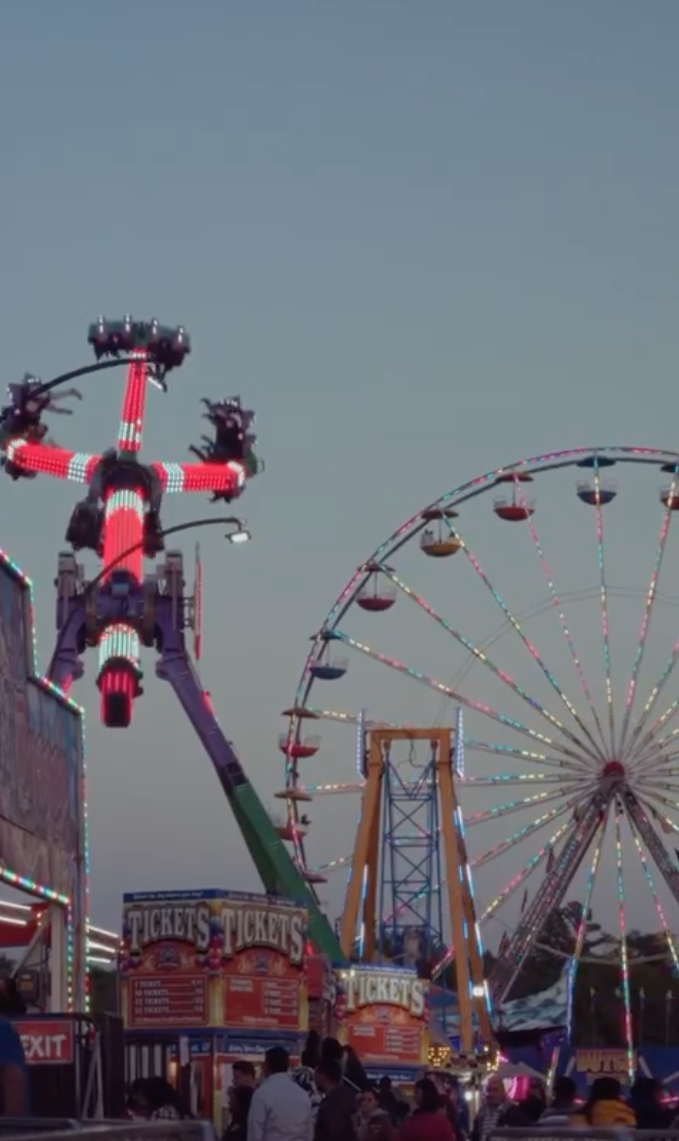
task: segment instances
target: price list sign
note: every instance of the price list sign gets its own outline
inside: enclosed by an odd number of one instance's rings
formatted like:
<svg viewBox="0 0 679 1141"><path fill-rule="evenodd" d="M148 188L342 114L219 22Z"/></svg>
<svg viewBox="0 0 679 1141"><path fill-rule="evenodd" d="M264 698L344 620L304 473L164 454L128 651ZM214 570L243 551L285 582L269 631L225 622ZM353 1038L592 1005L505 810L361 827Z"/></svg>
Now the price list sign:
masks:
<svg viewBox="0 0 679 1141"><path fill-rule="evenodd" d="M225 1023L231 1028L298 1030L300 1019L300 1004L299 997L300 983L299 972L295 978L246 976L241 974L225 976Z"/></svg>
<svg viewBox="0 0 679 1141"><path fill-rule="evenodd" d="M404 1025L390 1025L381 1020L377 1021L356 1021L350 1020L348 1026L347 1043L353 1047L365 1062L407 1066L416 1066L420 1064L421 1050L421 1031L419 1027Z"/></svg>
<svg viewBox="0 0 679 1141"><path fill-rule="evenodd" d="M200 1026L206 1024L208 1011L207 980L204 976L184 974L132 978L129 982L128 997L129 1004L128 1017L128 1027L149 1027Z"/></svg>

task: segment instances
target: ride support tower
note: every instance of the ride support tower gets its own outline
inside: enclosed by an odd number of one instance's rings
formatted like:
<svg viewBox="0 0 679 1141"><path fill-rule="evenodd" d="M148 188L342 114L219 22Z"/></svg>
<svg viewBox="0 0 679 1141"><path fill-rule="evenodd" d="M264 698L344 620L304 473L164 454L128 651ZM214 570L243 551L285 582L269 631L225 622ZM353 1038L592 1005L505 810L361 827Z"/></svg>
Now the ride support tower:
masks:
<svg viewBox="0 0 679 1141"><path fill-rule="evenodd" d="M492 1040L488 989L484 980L483 949L475 912L472 877L466 852L463 821L455 789L453 735L449 728L392 727L383 729L374 728L367 733L364 760L365 784L341 923L341 942L344 955L367 963L389 961L413 967L430 978L438 960L452 948L459 1015L460 1050L470 1055ZM418 757L418 746L424 746L424 758Z"/></svg>
<svg viewBox="0 0 679 1141"><path fill-rule="evenodd" d="M109 728L128 728L134 702L142 693L141 648L157 652L156 675L170 684L211 760L267 893L301 901L309 910L309 936L316 947L338 962L341 956L337 939L309 888L306 872L290 855L216 719L209 694L202 688L185 642L185 630L193 629L196 657L200 654L201 571L198 565L193 595L186 593L182 552L168 551L164 562L145 574L144 560L156 561L170 533L210 522L236 524L242 533L241 521L234 518L207 520L163 530L160 513L164 493L211 493L213 502L232 503L262 466L254 451L253 413L242 408L239 398L204 402L214 438L204 436L200 445L191 448L197 462L141 462L141 454L148 383L167 391L168 372L181 366L191 347L186 330L125 318L111 323L100 317L88 334L98 362L45 383L31 376L10 387L10 404L0 413L0 444L5 472L14 480L43 474L87 485L86 496L73 510L65 538L73 550L59 554L56 610L58 635L48 677L67 693L84 671L83 657L88 648L98 648L102 722ZM48 442L42 414L59 409L54 389L78 376L122 365L128 370L116 447L100 455L67 450ZM85 549L95 552L103 562L99 572L89 583L73 552Z"/></svg>

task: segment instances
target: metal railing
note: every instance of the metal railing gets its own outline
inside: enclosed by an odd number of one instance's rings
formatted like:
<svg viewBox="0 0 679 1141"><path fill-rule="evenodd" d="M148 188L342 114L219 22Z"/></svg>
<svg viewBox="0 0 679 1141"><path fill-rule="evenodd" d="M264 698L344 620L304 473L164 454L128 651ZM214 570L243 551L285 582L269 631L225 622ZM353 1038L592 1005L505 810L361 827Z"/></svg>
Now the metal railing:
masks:
<svg viewBox="0 0 679 1141"><path fill-rule="evenodd" d="M102 1121L95 1124L66 1119L6 1118L1 1121L0 1132L4 1141L15 1138L19 1141L45 1141L46 1132L51 1141L74 1141L74 1132L79 1141L215 1141L215 1132L211 1123L198 1121L148 1121L131 1120L127 1122Z"/></svg>
<svg viewBox="0 0 679 1141"><path fill-rule="evenodd" d="M543 1125L538 1124L522 1128L496 1128L488 1136L486 1141L679 1141L679 1129L653 1130L620 1127L607 1129L584 1126L580 1128L553 1126L546 1120Z"/></svg>

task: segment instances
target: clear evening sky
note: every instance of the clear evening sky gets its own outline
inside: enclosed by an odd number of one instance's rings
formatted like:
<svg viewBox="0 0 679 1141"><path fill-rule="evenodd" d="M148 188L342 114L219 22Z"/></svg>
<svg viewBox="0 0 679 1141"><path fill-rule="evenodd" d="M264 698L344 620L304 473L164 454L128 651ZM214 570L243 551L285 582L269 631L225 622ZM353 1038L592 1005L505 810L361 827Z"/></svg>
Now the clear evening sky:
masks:
<svg viewBox="0 0 679 1141"><path fill-rule="evenodd" d="M466 0L345 0L341 3L149 0L145 3L29 0L3 6L0 16L0 285L5 381L17 380L28 369L46 377L88 361L86 325L99 312L185 323L195 351L166 396L149 393L146 456L181 460L201 432L199 397L238 394L256 410L265 471L240 504L256 540L246 548L230 549L213 529L202 536L206 598L204 681L254 783L269 805L283 778L276 737L313 633L352 570L401 520L456 483L527 454L587 443L633 443L677 447L678 168L677 145L679 8L673 0ZM154 678L152 657L145 660L146 690L128 734L99 728L94 657L78 693L86 705L94 917L116 924L123 890L211 886L256 889L257 879L207 759L169 690ZM46 664L53 640L53 577L71 507L80 491L41 480L2 484L1 543L36 580L40 660ZM646 587L660 519L655 476L615 506L622 538L611 555L610 581ZM539 502L556 536L551 558L565 590L597 585L592 519L571 494L561 524L549 492ZM115 373L85 383L75 418L53 420L56 440L87 452L114 442L122 379ZM322 863L351 849L356 806L344 798L327 833L313 839L313 858ZM339 708L394 704L394 680L376 666L372 683L327 698ZM349 731L345 746L320 755L310 780L351 780L354 747ZM418 646L419 665L450 680L458 666L433 629ZM395 609L388 637L374 620L353 633L409 659ZM439 569L438 605L454 616L465 596L448 563ZM165 526L214 511L197 497L164 502ZM643 607L639 595L618 610L632 649ZM474 637L495 629L502 616L480 598ZM420 689L398 688L412 720L422 719ZM496 569L508 598L524 584L499 558ZM640 530L647 544L633 576L624 564ZM640 926L658 926L651 908L632 903L631 919ZM341 881L327 886L332 909L339 910ZM667 594L679 552L668 549ZM545 657L560 636L555 625L542 644ZM191 580L192 539L184 546Z"/></svg>

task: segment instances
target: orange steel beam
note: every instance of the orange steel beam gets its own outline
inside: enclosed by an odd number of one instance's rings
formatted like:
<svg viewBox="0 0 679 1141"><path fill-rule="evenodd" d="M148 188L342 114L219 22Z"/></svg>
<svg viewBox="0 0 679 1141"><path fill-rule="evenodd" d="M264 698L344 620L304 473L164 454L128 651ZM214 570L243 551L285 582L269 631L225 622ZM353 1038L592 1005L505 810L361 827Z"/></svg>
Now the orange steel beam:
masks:
<svg viewBox="0 0 679 1141"><path fill-rule="evenodd" d="M381 791L382 779L384 769L380 743L371 737L367 762L366 785L363 793L361 817L356 835L350 873L340 931L340 940L342 951L347 959L351 957L361 914L361 902L364 878L366 873L370 875L369 859L371 852L372 833L378 830ZM366 926L366 937L370 927ZM373 914L371 927L375 919Z"/></svg>
<svg viewBox="0 0 679 1141"><path fill-rule="evenodd" d="M436 757L436 771L441 803L441 828L443 833L445 878L448 894L452 940L455 951L455 965L457 984L457 994L460 1023L460 1047L463 1052L471 1053L474 1047L473 1010L470 973L469 947L474 935L469 930L469 941L465 937L465 911L462 886L462 872L457 834L454 824L454 813L456 801L452 776L450 738L450 730L441 738Z"/></svg>
<svg viewBox="0 0 679 1141"><path fill-rule="evenodd" d="M367 869L367 881L365 897L363 918L364 930L364 959L368 962L374 962L376 958L376 948L377 925L381 918L378 914L378 887L380 843L381 834L380 829L380 823L382 804L382 796L378 795L370 828L370 836ZM381 781L384 775L384 764L382 761L381 774Z"/></svg>

